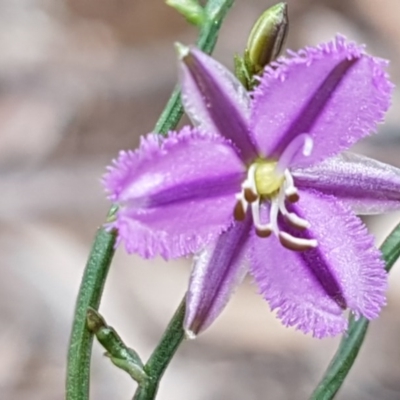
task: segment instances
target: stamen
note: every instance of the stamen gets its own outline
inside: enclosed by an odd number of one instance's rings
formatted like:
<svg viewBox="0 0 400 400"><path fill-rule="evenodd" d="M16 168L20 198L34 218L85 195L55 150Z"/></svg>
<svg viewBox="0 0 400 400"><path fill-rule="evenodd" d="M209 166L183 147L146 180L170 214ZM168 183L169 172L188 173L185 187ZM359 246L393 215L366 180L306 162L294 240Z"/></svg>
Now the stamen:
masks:
<svg viewBox="0 0 400 400"><path fill-rule="evenodd" d="M292 191L286 190L285 193L287 200L292 203L296 203L300 198L296 188L292 188L295 189ZM290 189L292 189L291 187Z"/></svg>
<svg viewBox="0 0 400 400"><path fill-rule="evenodd" d="M238 201L235 206L234 208L234 212L233 212L235 220L238 221L243 221L245 218L246 213L242 202L240 201Z"/></svg>
<svg viewBox="0 0 400 400"><path fill-rule="evenodd" d="M251 203L251 206L253 221L257 235L261 237L267 237L274 231L273 226L270 222L265 224L261 223L260 212L260 203L259 201Z"/></svg>
<svg viewBox="0 0 400 400"><path fill-rule="evenodd" d="M256 193L255 194L251 188L244 188L244 198L248 203L252 203L258 199L259 197Z"/></svg>
<svg viewBox="0 0 400 400"><path fill-rule="evenodd" d="M306 220L300 217L294 213L290 212L291 213L284 214L284 216L288 223L294 227L302 230L306 229L310 227L310 223Z"/></svg>
<svg viewBox="0 0 400 400"><path fill-rule="evenodd" d="M279 239L281 244L286 248L290 250L297 251L304 251L309 250L318 246L318 244L317 240L313 239L311 239L297 238L285 232L279 232Z"/></svg>
<svg viewBox="0 0 400 400"><path fill-rule="evenodd" d="M292 203L296 203L299 199L299 195L296 187L295 187L293 178L291 174L287 168L284 173L285 179L285 184L284 182L285 188L285 195L288 200Z"/></svg>
<svg viewBox="0 0 400 400"><path fill-rule="evenodd" d="M278 199L274 199L271 203L270 214L270 224L272 228L272 231L276 234L274 235L278 235L279 231L278 223L279 205L279 196Z"/></svg>
<svg viewBox="0 0 400 400"><path fill-rule="evenodd" d="M233 212L235 220L239 221L243 221L245 218L248 204L243 197L243 193L241 193L236 195L236 199L238 200L236 204Z"/></svg>
<svg viewBox="0 0 400 400"><path fill-rule="evenodd" d="M289 170L287 168L284 172L285 180L286 190L288 190L292 188L296 189L295 187L293 178Z"/></svg>
<svg viewBox="0 0 400 400"><path fill-rule="evenodd" d="M278 195L279 209L282 214L289 223L294 227L300 229L305 229L310 227L310 225L308 221L300 217L296 214L287 210L285 203L285 198L283 195L282 189Z"/></svg>
<svg viewBox="0 0 400 400"><path fill-rule="evenodd" d="M265 238L269 237L272 233L272 229L267 228L261 229L260 229L256 227L255 229L256 235L260 237L261 238Z"/></svg>
<svg viewBox="0 0 400 400"><path fill-rule="evenodd" d="M256 164L252 164L249 169L247 174L247 178L243 184L242 183L242 188L245 189L250 189L253 193L258 194L255 179L255 173L257 166Z"/></svg>
<svg viewBox="0 0 400 400"><path fill-rule="evenodd" d="M313 148L313 140L310 135L306 134L301 134L291 141L280 156L277 166L277 170L282 173L290 166L293 160L297 155L301 150L304 157L308 157L311 153Z"/></svg>
<svg viewBox="0 0 400 400"><path fill-rule="evenodd" d="M249 204L250 206L256 235L262 238L268 237L273 233L278 237L282 245L290 250L299 251L304 251L318 246L317 240L311 239L297 238L285 232L280 231L278 223L278 217L280 212L289 225L298 229L307 229L310 225L308 221L287 210L285 203L286 200L293 202L297 201L299 197L293 178L289 171L286 167L279 176L277 173L277 164L273 163L253 163L248 170L247 179L243 182L241 192L236 195L237 202L234 209L234 218L238 221L244 221ZM303 148L303 154L307 155L311 152L312 146L312 139L307 135L299 135L288 147L285 151L284 158L290 161L296 154L299 149L299 141ZM261 199L265 200L265 196L270 201L269 219L269 223L261 223Z"/></svg>

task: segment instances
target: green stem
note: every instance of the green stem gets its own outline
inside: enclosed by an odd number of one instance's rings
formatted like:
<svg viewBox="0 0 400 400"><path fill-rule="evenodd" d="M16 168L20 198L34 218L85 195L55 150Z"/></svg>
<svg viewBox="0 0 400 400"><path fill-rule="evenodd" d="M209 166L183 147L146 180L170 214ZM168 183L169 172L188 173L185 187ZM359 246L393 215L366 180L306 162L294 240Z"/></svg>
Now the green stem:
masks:
<svg viewBox="0 0 400 400"><path fill-rule="evenodd" d="M185 312L185 298L184 298L175 313L156 348L143 368L147 375L147 379L143 383L139 385L134 397L134 400L149 400L155 398L158 388L159 383L166 369L173 357L179 346L182 342L185 336L183 328L183 323Z"/></svg>
<svg viewBox="0 0 400 400"><path fill-rule="evenodd" d="M210 0L205 8L205 20L200 29L200 33L197 42L197 47L206 53L211 54L215 46L220 28L223 20L235 0ZM169 100L155 127L155 131L163 135L167 134L169 130L176 126L180 120L184 112L181 100L181 93L178 85L174 90L172 95Z"/></svg>
<svg viewBox="0 0 400 400"><path fill-rule="evenodd" d="M343 338L336 353L328 367L321 381L311 396L310 400L332 400L341 387L352 366L353 365L365 338L369 322L366 318L362 317L357 321L351 316L349 320L349 326L347 334ZM386 239L382 245L381 249L386 265L386 271L389 272L400 255L400 223Z"/></svg>
<svg viewBox="0 0 400 400"><path fill-rule="evenodd" d="M99 307L101 297L108 272L114 253L114 248L116 237L116 231L108 232L101 228L97 232L84 273L78 295L75 311L70 341L68 356L66 391L66 400L83 400L88 398L89 392L90 367L91 353L93 339L92 335L86 327L86 315L89 307L96 309Z"/></svg>
<svg viewBox="0 0 400 400"><path fill-rule="evenodd" d="M128 373L134 380L140 383L146 378L146 374L143 368L143 364L139 356L136 351L126 346L126 345L113 327L109 326L101 315L96 310L89 308L87 312L87 326L90 331L95 334L98 341L106 350L105 356L109 357L111 361L114 365Z"/></svg>
<svg viewBox="0 0 400 400"><path fill-rule="evenodd" d="M92 248L84 273L78 295L74 316L68 352L68 358L66 388L66 400L85 400L89 399L90 373L90 364L93 335L86 327L86 314L89 307L97 310L99 306L103 289L114 253L116 237L115 231L110 233L100 228L93 243ZM205 8L207 19L201 28L197 44L199 48L208 53L212 51L215 45L221 24L227 12L235 0L209 0ZM179 90L176 87L156 125L155 132L163 134L176 127L183 113ZM115 212L115 206L111 206L110 215ZM163 370L158 378L158 380L162 377ZM169 363L168 357L165 366ZM170 355L171 358L176 348ZM158 355L163 354L158 351ZM157 391L157 385L154 390Z"/></svg>

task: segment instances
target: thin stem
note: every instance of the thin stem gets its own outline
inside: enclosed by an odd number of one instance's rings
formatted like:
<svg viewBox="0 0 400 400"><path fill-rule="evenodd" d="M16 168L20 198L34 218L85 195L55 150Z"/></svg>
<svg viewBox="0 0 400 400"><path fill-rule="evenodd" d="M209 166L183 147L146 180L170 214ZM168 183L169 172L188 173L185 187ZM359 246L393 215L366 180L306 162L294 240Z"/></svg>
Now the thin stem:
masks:
<svg viewBox="0 0 400 400"><path fill-rule="evenodd" d="M68 353L67 379L66 384L66 400L83 400L88 398L89 390L90 368L91 352L93 339L92 335L86 327L86 315L89 307L96 309L99 307L101 297L108 272L114 253L114 248L116 237L116 231L108 232L101 228L97 232L84 273L78 295L75 311Z"/></svg>
<svg viewBox="0 0 400 400"><path fill-rule="evenodd" d="M205 8L205 13L206 17L204 23L201 27L199 37L196 44L198 48L206 53L211 54L215 46L220 28L223 20L235 0L210 0ZM163 135L166 135L170 129L178 124L184 112L181 100L181 93L179 87L176 86L168 102L155 127L155 132L158 132Z"/></svg>
<svg viewBox="0 0 400 400"><path fill-rule="evenodd" d="M363 317L355 321L352 315L349 320L349 326L347 334L343 338L338 349L319 384L311 396L310 400L332 400L341 387L351 368L354 363L365 338L369 323L367 319ZM381 249L386 265L385 269L389 273L394 264L400 255L400 223L391 233L383 243Z"/></svg>
<svg viewBox="0 0 400 400"><path fill-rule="evenodd" d="M89 399L90 375L90 363L93 339L93 335L86 326L86 314L89 307L97 310L99 306L103 289L114 253L116 238L116 232L107 232L101 227L97 233L93 243L91 252L85 268L78 295L74 316L68 352L68 358L66 388L66 400L85 400ZM197 44L199 48L208 53L212 51L216 42L221 24L226 14L235 0L209 0L205 8L208 18L201 28ZM163 134L176 127L183 113L179 91L176 87L156 125L155 132ZM154 390L154 396L161 376L182 339L176 342L176 349L165 347L170 351L169 355L165 360L165 366L156 379L157 385L150 385ZM116 206L112 205L110 215L115 213ZM177 331L173 331L178 339ZM157 357L162 356L159 351ZM142 397L150 399L154 397ZM171 338L171 343L175 342Z"/></svg>
<svg viewBox="0 0 400 400"><path fill-rule="evenodd" d="M113 327L108 325L102 315L90 307L87 312L87 326L89 330L95 334L98 341L106 350L105 356L109 357L111 361L114 365L128 373L134 380L140 383L146 378L146 374L143 368L143 364L139 356L136 351L126 346L126 345Z"/></svg>
<svg viewBox="0 0 400 400"><path fill-rule="evenodd" d="M167 328L160 342L147 363L144 368L149 378L138 387L133 400L151 400L155 398L158 390L159 383L166 369L184 338L183 322L185 311L185 298L184 298ZM235 0L210 0L205 8L206 16L205 23L202 25L197 43L198 48L207 53L211 53L215 46L221 24L232 4ZM180 97L180 89L177 87L170 99L165 110L157 124L155 129L162 134L166 134L168 130L164 121L164 113L178 123L183 113L183 109Z"/></svg>
<svg viewBox="0 0 400 400"><path fill-rule="evenodd" d="M155 398L158 388L159 383L166 369L185 336L183 328L183 322L185 314L185 297L180 304L169 324L156 348L143 368L146 373L148 378L143 383L139 385L134 397L134 400L147 400Z"/></svg>

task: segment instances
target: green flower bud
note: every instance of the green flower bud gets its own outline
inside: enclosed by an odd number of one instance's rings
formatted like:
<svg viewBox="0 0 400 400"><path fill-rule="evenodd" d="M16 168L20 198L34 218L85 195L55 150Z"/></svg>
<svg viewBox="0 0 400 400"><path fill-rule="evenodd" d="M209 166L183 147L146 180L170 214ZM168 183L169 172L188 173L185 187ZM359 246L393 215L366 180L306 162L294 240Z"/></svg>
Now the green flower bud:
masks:
<svg viewBox="0 0 400 400"><path fill-rule="evenodd" d="M202 6L198 2L197 0L166 0L166 4L174 8L185 17L187 21L197 26L199 26L204 22L205 18L205 12Z"/></svg>
<svg viewBox="0 0 400 400"><path fill-rule="evenodd" d="M257 21L254 26L249 36L247 45L244 57L246 66L251 75L260 73L266 65L278 57L280 53L287 35L288 27L287 3L281 2L265 11Z"/></svg>

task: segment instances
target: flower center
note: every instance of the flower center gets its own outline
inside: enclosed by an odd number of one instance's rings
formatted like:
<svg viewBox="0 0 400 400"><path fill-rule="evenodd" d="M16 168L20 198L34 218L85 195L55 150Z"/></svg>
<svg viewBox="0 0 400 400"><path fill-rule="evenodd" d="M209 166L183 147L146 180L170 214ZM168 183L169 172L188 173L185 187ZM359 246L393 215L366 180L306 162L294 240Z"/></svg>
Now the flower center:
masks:
<svg viewBox="0 0 400 400"><path fill-rule="evenodd" d="M235 219L240 221L245 218L248 207L251 207L251 212L256 233L260 237L264 238L269 236L273 233L277 236L283 246L291 250L298 251L303 251L317 246L317 241L313 239L309 239L299 238L281 230L277 220L281 214L287 224L297 229L302 230L306 229L310 226L309 222L292 212L289 212L286 207L286 202L294 203L299 200L299 195L292 176L288 168L281 172L278 162L269 160L259 160L252 164L248 170L247 178L242 184L242 191L236 195L237 201L234 212ZM261 221L261 211L265 202L269 203L269 221L265 222Z"/></svg>
<svg viewBox="0 0 400 400"><path fill-rule="evenodd" d="M276 194L284 181L284 176L277 173L276 168L277 162L273 161L262 161L255 164L254 173L255 186L256 190L259 195L264 197L271 198Z"/></svg>

